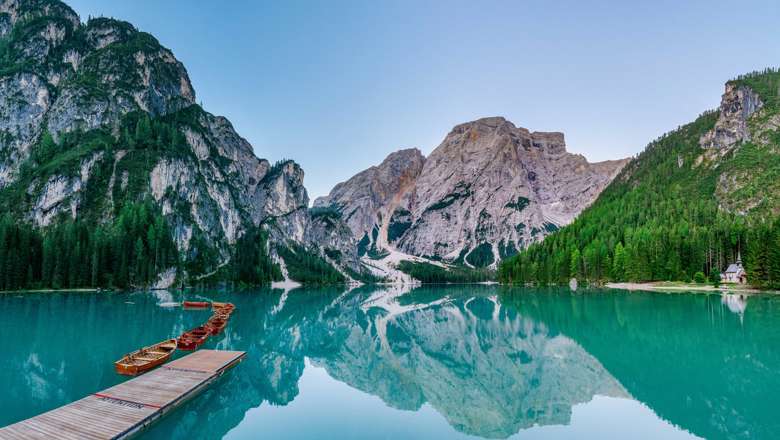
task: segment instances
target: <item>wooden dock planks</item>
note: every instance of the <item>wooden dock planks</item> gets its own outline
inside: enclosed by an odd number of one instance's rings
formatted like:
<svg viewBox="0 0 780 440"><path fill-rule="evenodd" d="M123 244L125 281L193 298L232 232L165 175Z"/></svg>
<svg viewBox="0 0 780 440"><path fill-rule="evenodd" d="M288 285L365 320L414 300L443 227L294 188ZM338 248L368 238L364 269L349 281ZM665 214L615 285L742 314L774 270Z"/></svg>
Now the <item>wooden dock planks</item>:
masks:
<svg viewBox="0 0 780 440"><path fill-rule="evenodd" d="M138 433L155 421L191 398L244 358L246 352L210 350L201 350L171 362L143 375L43 414L0 429L0 440L27 439L90 439L99 440L128 438Z"/></svg>

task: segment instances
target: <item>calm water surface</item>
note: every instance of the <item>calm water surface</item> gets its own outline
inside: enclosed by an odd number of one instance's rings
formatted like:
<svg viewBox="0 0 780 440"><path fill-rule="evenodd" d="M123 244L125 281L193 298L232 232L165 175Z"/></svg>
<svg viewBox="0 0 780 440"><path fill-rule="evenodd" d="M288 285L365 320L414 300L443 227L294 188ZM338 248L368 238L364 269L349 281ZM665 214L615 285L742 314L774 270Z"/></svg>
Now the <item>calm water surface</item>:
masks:
<svg viewBox="0 0 780 440"><path fill-rule="evenodd" d="M780 438L780 297L760 294L746 299L699 294L632 293L617 291L550 289L541 290L462 286L454 287L326 289L260 290L228 292L0 294L0 426L39 414L125 380L113 372L112 362L129 350L176 335L208 318L209 312L166 307L166 303L199 297L236 303L238 309L223 336L209 340L207 348L247 350L248 359L204 393L146 432L144 439L288 438L292 439L595 438Z"/></svg>

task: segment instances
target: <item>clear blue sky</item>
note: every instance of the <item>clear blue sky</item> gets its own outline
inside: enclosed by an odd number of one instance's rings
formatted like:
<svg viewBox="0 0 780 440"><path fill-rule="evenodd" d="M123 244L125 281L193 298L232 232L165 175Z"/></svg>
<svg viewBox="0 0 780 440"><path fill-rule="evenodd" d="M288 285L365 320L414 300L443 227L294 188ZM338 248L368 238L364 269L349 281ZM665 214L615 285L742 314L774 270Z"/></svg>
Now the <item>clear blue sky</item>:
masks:
<svg viewBox="0 0 780 440"><path fill-rule="evenodd" d="M65 0L82 16L109 16L130 21L142 30L152 33L186 65L200 100L208 111L229 117L239 133L252 143L258 156L274 160L292 157L304 167L310 196L325 195L334 184L381 160L393 150L417 146L427 155L455 124L498 114L534 131L564 131L569 151L583 154L592 161L626 157L640 152L651 139L718 105L724 81L740 73L780 64L780 1L655 1L651 2L523 1L502 2L418 1L302 1L88 0Z"/></svg>

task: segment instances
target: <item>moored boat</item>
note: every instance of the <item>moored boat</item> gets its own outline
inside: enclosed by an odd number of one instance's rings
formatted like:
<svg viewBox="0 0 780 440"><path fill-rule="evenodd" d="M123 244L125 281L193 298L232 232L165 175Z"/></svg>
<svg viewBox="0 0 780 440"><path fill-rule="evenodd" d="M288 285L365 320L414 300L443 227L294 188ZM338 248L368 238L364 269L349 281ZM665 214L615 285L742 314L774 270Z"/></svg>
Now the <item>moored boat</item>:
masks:
<svg viewBox="0 0 780 440"><path fill-rule="evenodd" d="M227 311L220 310L216 311L212 314L212 318L218 318L222 319L227 320L231 317L231 312Z"/></svg>
<svg viewBox="0 0 780 440"><path fill-rule="evenodd" d="M190 330L182 334L177 341L179 349L190 351L196 349L206 341L210 334L210 330L204 326L200 326Z"/></svg>
<svg viewBox="0 0 780 440"><path fill-rule="evenodd" d="M177 347L177 342L174 338L158 343L148 347L143 348L128 354L114 363L116 372L123 375L129 375L134 376L143 373L164 363L171 358Z"/></svg>
<svg viewBox="0 0 780 440"><path fill-rule="evenodd" d="M199 346L198 340L188 335L181 335L177 340L177 345L180 350L191 351L196 350Z"/></svg>
<svg viewBox="0 0 780 440"><path fill-rule="evenodd" d="M207 321L206 326L210 331L212 335L215 335L223 331L223 330L227 324L227 320L219 317L213 317Z"/></svg>
<svg viewBox="0 0 780 440"><path fill-rule="evenodd" d="M231 304L233 303L228 303L212 302L212 309L215 311L231 313L235 310L235 305Z"/></svg>
<svg viewBox="0 0 780 440"><path fill-rule="evenodd" d="M210 303L205 301L183 301L182 305L187 308L208 308L210 307Z"/></svg>

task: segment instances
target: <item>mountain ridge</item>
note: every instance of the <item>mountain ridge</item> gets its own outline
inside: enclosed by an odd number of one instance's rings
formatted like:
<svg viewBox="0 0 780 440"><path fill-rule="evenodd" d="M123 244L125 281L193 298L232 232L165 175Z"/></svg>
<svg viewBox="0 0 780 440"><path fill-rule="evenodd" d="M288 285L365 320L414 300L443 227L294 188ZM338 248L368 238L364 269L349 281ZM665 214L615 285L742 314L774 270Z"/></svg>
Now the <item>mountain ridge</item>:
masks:
<svg viewBox="0 0 780 440"><path fill-rule="evenodd" d="M396 250L415 256L464 264L477 267L490 266L572 220L617 173L627 160L619 160L590 163L582 156L566 152L563 132L535 132L519 127L502 117L487 117L456 125L427 158L417 149L405 149L390 154L380 165L371 167L336 185L330 194L315 200L314 207L322 209L328 207L341 213L357 239L361 240L363 254L373 248L380 256L383 249ZM488 202L492 198L501 198L498 202Z"/></svg>

